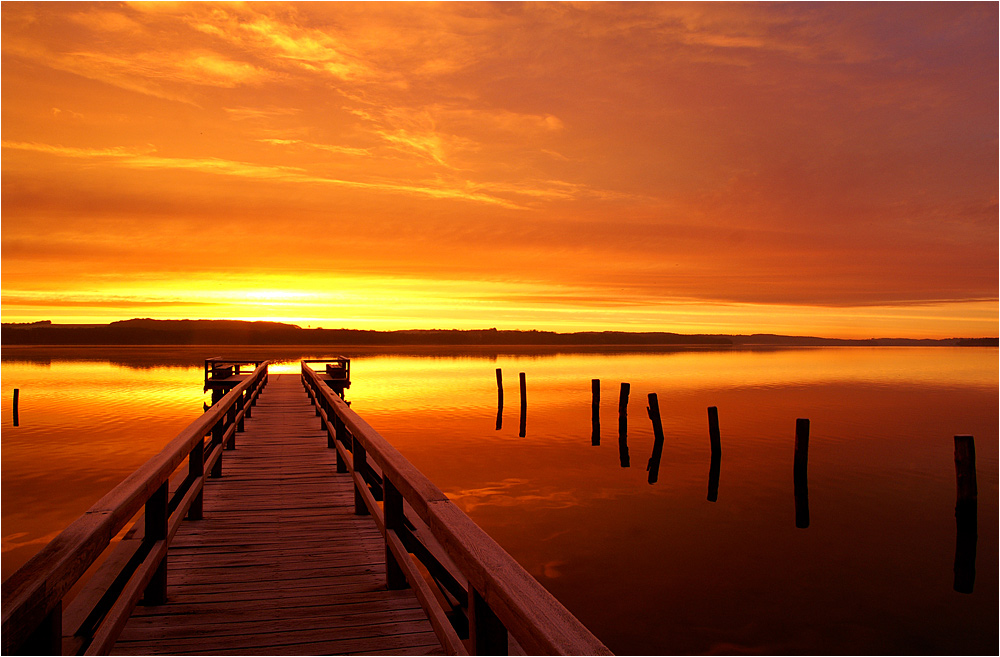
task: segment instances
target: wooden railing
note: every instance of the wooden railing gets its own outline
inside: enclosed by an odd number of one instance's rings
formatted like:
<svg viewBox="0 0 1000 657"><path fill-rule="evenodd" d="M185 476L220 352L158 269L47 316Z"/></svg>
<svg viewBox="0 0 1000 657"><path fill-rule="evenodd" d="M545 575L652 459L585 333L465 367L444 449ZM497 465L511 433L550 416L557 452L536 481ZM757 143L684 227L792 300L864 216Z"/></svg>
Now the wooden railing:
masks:
<svg viewBox="0 0 1000 657"><path fill-rule="evenodd" d="M444 649L450 654L507 654L514 649L510 637L528 654L566 654L591 655L612 653L535 579L393 447L334 393L306 363L302 363L302 383L313 401L322 428L328 433L328 447L337 449L337 472L351 472L355 489L355 514L372 515L385 540L387 587L393 589L412 587L428 616Z"/></svg>
<svg viewBox="0 0 1000 657"><path fill-rule="evenodd" d="M240 360L228 359L219 357L205 358L204 369L205 379L206 383L211 380L216 379L224 379L232 376L252 372L266 361ZM244 368L248 368L248 372L240 371Z"/></svg>
<svg viewBox="0 0 1000 657"><path fill-rule="evenodd" d="M249 376L167 444L161 451L103 497L2 584L2 654L107 654L140 598L147 604L161 604L166 598L166 551L183 518L201 519L204 478L222 476L222 452L235 446L235 435L242 427L267 379L267 363L262 363ZM114 538L134 519L133 525L88 578L81 579L108 548ZM64 610L63 600L79 580L82 587ZM178 469L187 459L188 469Z"/></svg>

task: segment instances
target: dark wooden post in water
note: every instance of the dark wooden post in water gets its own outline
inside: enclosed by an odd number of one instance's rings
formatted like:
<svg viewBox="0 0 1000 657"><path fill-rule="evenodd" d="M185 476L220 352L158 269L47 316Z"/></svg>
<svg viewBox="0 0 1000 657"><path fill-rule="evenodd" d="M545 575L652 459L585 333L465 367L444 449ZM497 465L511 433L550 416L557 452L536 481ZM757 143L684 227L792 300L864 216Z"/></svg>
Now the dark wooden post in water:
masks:
<svg viewBox="0 0 1000 657"><path fill-rule="evenodd" d="M526 385L525 372L519 373L520 397L520 418L519 437L525 437L526 433Z"/></svg>
<svg viewBox="0 0 1000 657"><path fill-rule="evenodd" d="M648 480L649 485L657 482L664 438L661 421L660 411L658 405L657 395L649 392L647 412L652 423L654 434L654 443L652 455L647 464Z"/></svg>
<svg viewBox="0 0 1000 657"><path fill-rule="evenodd" d="M798 418L796 422L794 453L794 470L793 474L794 484L795 515L796 528L808 528L810 523L808 496L808 479L807 475L810 423L808 419Z"/></svg>
<svg viewBox="0 0 1000 657"><path fill-rule="evenodd" d="M13 391L13 426L19 426L19 389L15 388Z"/></svg>
<svg viewBox="0 0 1000 657"><path fill-rule="evenodd" d="M601 396L600 389L600 379L592 379L592 446L600 446L600 400Z"/></svg>
<svg viewBox="0 0 1000 657"><path fill-rule="evenodd" d="M496 421L496 430L500 430L502 426L503 397L502 374L501 368L496 368L496 374L498 393L498 407Z"/></svg>
<svg viewBox="0 0 1000 657"><path fill-rule="evenodd" d="M718 498L718 494L721 465L721 437L719 425L718 410L716 406L708 407L709 432L711 448L711 456L707 500L711 502L716 502Z"/></svg>
<svg viewBox="0 0 1000 657"><path fill-rule="evenodd" d="M721 437L719 423L718 408L714 406L708 408L709 434L710 438L711 450L713 458L717 455L721 457Z"/></svg>
<svg viewBox="0 0 1000 657"><path fill-rule="evenodd" d="M630 460L627 439L627 408L630 389L630 384L622 382L621 385L618 410L619 454L621 467L626 468L630 466Z"/></svg>
<svg viewBox="0 0 1000 657"><path fill-rule="evenodd" d="M973 593L976 572L975 567L978 534L978 491L977 487L974 437L970 435L956 435L954 439L955 443L955 460L957 484L957 499L955 511L957 530L954 569L954 590L961 593Z"/></svg>

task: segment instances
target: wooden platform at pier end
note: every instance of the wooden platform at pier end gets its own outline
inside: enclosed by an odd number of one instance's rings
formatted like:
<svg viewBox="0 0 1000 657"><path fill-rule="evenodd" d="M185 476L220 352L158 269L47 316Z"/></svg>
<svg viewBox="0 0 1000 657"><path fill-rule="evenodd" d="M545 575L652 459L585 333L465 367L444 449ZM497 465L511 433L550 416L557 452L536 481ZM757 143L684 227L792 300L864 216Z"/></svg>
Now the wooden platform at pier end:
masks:
<svg viewBox="0 0 1000 657"><path fill-rule="evenodd" d="M204 519L183 522L168 551L168 602L162 606L137 606L114 647L113 654L441 654L442 648L412 590L386 590L385 543L372 517L354 515L354 489L350 474L336 474L335 457L297 374L271 374L244 432L236 435L236 450L225 452L222 478L208 480L204 492Z"/></svg>

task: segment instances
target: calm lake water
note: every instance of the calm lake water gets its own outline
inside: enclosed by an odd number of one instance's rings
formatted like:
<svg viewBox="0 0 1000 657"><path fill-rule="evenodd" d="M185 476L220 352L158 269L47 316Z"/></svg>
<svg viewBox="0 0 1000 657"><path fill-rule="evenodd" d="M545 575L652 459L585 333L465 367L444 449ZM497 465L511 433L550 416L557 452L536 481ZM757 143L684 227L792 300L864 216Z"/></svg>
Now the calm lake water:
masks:
<svg viewBox="0 0 1000 657"><path fill-rule="evenodd" d="M346 395L352 406L474 519L618 654L996 654L998 650L998 352L996 348L852 348L641 352L467 351L418 350L405 354L351 348L353 385ZM2 542L4 578L202 412L202 359L207 356L302 358L338 355L335 351L254 348L227 352L212 347L177 349L68 349L4 348L2 356ZM954 435L975 435L979 497L974 592L953 590L956 551ZM808 473L809 527L797 529L792 471L795 418L811 419ZM665 438L656 484L649 484L646 468L654 443L646 406L649 392L658 394ZM709 501L710 449L706 410L718 406L723 446L716 501ZM627 417L628 468L618 440L619 383L632 384ZM591 379L601 379L599 446L591 423ZM522 438L517 373L527 374L527 410ZM505 402L498 419L496 368L502 368ZM19 427L12 427L12 389L20 389ZM272 367L272 371L297 372L296 362Z"/></svg>

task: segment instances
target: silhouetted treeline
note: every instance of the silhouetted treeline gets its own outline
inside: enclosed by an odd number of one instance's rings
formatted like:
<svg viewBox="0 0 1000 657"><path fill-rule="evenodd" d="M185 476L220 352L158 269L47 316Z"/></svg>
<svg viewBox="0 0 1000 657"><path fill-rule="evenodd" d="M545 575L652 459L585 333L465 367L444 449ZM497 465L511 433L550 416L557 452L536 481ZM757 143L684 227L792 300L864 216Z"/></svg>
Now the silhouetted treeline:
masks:
<svg viewBox="0 0 1000 657"><path fill-rule="evenodd" d="M62 325L40 322L29 324L3 324L1 338L4 345L335 345L353 346L406 345L508 345L555 346L594 345L751 346L902 345L997 346L997 338L929 340L891 339L849 340L794 336L760 335L687 335L668 332L624 332L616 331L559 333L547 331L486 330L417 330L383 331L345 329L304 329L295 325L276 322L248 322L233 320L168 320L132 319L104 325Z"/></svg>

